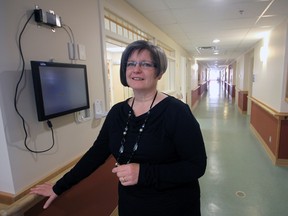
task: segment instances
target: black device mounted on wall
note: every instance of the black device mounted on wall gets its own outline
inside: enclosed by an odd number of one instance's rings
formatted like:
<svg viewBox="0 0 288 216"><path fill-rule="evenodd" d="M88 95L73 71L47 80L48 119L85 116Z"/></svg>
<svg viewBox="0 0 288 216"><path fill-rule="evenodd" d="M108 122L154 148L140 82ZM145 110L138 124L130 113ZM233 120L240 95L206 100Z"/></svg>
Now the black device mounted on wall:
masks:
<svg viewBox="0 0 288 216"><path fill-rule="evenodd" d="M48 120L52 118L64 115L87 109L90 107L89 102L88 82L87 77L87 72L86 65L80 64L59 63L53 62L35 61L31 61L31 67L37 112L39 122L42 121Z"/></svg>
<svg viewBox="0 0 288 216"><path fill-rule="evenodd" d="M42 9L35 9L34 12L34 17L36 22L38 23L47 25L51 27L61 27L62 25L61 21L61 17L55 14L54 13L54 12L43 11Z"/></svg>

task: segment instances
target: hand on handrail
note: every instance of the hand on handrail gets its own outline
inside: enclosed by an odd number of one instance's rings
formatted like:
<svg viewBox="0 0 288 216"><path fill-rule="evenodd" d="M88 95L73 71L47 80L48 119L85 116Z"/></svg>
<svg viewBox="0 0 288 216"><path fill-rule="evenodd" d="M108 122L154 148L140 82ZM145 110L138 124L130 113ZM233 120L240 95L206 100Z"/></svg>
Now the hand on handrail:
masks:
<svg viewBox="0 0 288 216"><path fill-rule="evenodd" d="M53 189L53 185L50 183L46 182L46 183L39 185L36 186L30 190L30 194L35 194L43 196L48 197L48 198L43 207L44 209L48 208L53 201L58 197L54 192Z"/></svg>

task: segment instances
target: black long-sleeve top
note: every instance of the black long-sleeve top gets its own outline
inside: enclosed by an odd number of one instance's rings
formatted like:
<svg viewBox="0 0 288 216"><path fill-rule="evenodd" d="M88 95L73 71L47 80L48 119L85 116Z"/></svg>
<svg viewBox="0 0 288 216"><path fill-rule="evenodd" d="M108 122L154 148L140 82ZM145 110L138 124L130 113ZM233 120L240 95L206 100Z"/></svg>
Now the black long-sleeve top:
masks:
<svg viewBox="0 0 288 216"><path fill-rule="evenodd" d="M122 186L119 182L119 205L118 207L120 216L155 216L176 216L194 215L195 208L199 208L200 191L199 186L198 179L204 174L206 166L206 155L204 143L199 124L193 115L188 105L170 96L168 96L153 107L150 114L134 155L130 163L140 163L140 171L137 185L131 186ZM89 175L102 164L111 154L118 159L124 129L128 118L128 113L131 108L128 104L128 100L120 103L113 106L108 114L97 138L93 145L71 171L65 174L53 187L54 192L59 195ZM144 115L136 116L132 115L129 121L129 127L124 146L124 152L121 156L121 161L127 161L131 155L135 143L141 126L146 117L147 113L142 114Z"/></svg>

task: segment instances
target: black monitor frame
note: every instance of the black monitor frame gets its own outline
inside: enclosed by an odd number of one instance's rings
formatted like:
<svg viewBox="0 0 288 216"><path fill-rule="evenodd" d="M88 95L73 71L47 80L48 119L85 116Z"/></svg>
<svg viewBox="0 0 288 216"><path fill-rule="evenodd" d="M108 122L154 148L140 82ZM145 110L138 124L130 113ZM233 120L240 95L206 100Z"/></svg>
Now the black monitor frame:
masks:
<svg viewBox="0 0 288 216"><path fill-rule="evenodd" d="M36 61L31 61L31 67L32 75L35 97L37 112L38 120L43 121L68 114L87 109L90 107L89 100L89 95L87 74L87 70L86 65L80 64L58 63L54 62Z"/></svg>

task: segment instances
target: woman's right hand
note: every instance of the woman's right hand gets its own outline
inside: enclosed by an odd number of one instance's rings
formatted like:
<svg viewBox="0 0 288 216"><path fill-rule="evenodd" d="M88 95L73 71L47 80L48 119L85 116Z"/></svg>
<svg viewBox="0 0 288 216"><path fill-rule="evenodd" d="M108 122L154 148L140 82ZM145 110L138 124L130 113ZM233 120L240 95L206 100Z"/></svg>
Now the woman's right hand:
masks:
<svg viewBox="0 0 288 216"><path fill-rule="evenodd" d="M49 197L47 201L45 203L43 207L45 209L49 207L49 206L53 201L53 200L57 198L57 196L54 192L53 190L53 186L52 184L47 182L43 184L35 186L36 187L32 188L31 187L30 194L35 194L47 197Z"/></svg>

